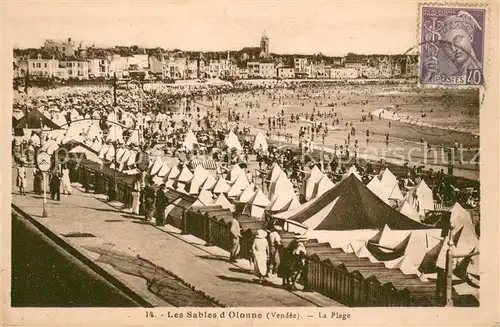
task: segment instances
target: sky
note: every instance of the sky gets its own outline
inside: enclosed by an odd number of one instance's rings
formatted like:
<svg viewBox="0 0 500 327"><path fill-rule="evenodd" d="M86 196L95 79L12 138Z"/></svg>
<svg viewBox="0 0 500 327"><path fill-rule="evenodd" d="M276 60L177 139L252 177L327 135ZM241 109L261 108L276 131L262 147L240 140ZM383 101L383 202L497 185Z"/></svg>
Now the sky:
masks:
<svg viewBox="0 0 500 327"><path fill-rule="evenodd" d="M258 46L264 30L270 39L270 51L276 53L322 53L328 55L344 55L350 52L369 54L394 54L403 53L417 44L417 23L418 7L415 1L379 2L334 1L330 2L302 1L259 2L254 1L156 2L137 1L131 2L52 2L8 3L5 9L9 19L8 26L13 46L17 48L40 47L45 39L66 39L70 37L86 46L94 45L105 47L118 45L148 47L160 47L171 49L214 51L219 50L238 50L246 46Z"/></svg>

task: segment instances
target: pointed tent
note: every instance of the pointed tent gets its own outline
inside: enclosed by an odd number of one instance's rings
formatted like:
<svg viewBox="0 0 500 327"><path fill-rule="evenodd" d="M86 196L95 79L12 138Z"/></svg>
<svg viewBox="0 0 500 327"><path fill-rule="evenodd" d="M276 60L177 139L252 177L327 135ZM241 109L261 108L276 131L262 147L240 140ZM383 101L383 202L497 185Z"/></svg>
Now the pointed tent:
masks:
<svg viewBox="0 0 500 327"><path fill-rule="evenodd" d="M111 142L118 141L122 143L125 143L123 139L123 130L121 126L113 124L109 129L108 134L106 138L106 143Z"/></svg>
<svg viewBox="0 0 500 327"><path fill-rule="evenodd" d="M151 168L150 175L157 175L160 170L161 169L163 165L163 161L162 161L161 157L157 157L153 164Z"/></svg>
<svg viewBox="0 0 500 327"><path fill-rule="evenodd" d="M209 172L200 165L195 168L195 169L193 173L193 177L189 182L186 187L187 192L190 194L198 194L202 185L207 178L208 178Z"/></svg>
<svg viewBox="0 0 500 327"><path fill-rule="evenodd" d="M306 177L303 182L301 189L301 193L307 201L308 201L314 197L314 190L317 183L322 177L324 175L319 168L315 165L308 173Z"/></svg>
<svg viewBox="0 0 500 327"><path fill-rule="evenodd" d="M199 146L199 144L196 137L193 132L191 130L186 133L185 138L183 144L184 147L189 150L192 150Z"/></svg>
<svg viewBox="0 0 500 327"><path fill-rule="evenodd" d="M210 206L214 205L214 202L213 195L210 191L204 190L202 190L198 196L198 197L194 203L193 203L192 207L203 206Z"/></svg>
<svg viewBox="0 0 500 327"><path fill-rule="evenodd" d="M255 187L252 183L245 188L239 197L238 202L244 203L248 203L253 197L255 195L255 191L254 190Z"/></svg>
<svg viewBox="0 0 500 327"><path fill-rule="evenodd" d="M130 151L127 149L126 148L123 154L120 159L120 163L123 164L127 164L128 161L131 155L131 151Z"/></svg>
<svg viewBox="0 0 500 327"><path fill-rule="evenodd" d="M92 123L86 133L87 138L92 139L96 138L97 137L101 138L102 136L102 131L99 126L95 123Z"/></svg>
<svg viewBox="0 0 500 327"><path fill-rule="evenodd" d="M52 120L54 123L62 128L68 128L66 118L60 113L56 113L58 114L55 114L53 119Z"/></svg>
<svg viewBox="0 0 500 327"><path fill-rule="evenodd" d="M265 136L260 132L258 132L254 140L253 149L257 151L260 150L267 151L268 149L268 145Z"/></svg>
<svg viewBox="0 0 500 327"><path fill-rule="evenodd" d="M129 167L134 167L136 164L137 156L138 152L134 150L130 150L129 152L130 154L127 161L126 165Z"/></svg>
<svg viewBox="0 0 500 327"><path fill-rule="evenodd" d="M168 173L169 173L171 168L165 163L163 163L160 169L157 174L157 176L163 178L167 177L168 179Z"/></svg>
<svg viewBox="0 0 500 327"><path fill-rule="evenodd" d="M116 158L117 162L121 162L121 160L123 156L125 153L125 148L119 148L118 150L117 148Z"/></svg>
<svg viewBox="0 0 500 327"><path fill-rule="evenodd" d="M399 212L415 221L419 222L421 221L420 217L418 213L409 203L405 201L400 207L399 210Z"/></svg>
<svg viewBox="0 0 500 327"><path fill-rule="evenodd" d="M285 174L282 174L276 179L272 182L271 183L269 190L269 198L271 201L276 199L279 195L288 196L288 198L290 198L295 195L294 190L293 184L291 182Z"/></svg>
<svg viewBox="0 0 500 327"><path fill-rule="evenodd" d="M243 169L238 165L240 164L234 164L231 169L228 173L226 179L230 182L228 183L232 183L241 175L245 175L245 173Z"/></svg>
<svg viewBox="0 0 500 327"><path fill-rule="evenodd" d="M357 179L361 181L361 177L356 167L354 166L355 165L351 166L347 172L342 176L342 180L345 179L351 175L354 175Z"/></svg>
<svg viewBox="0 0 500 327"><path fill-rule="evenodd" d="M188 183L194 176L193 174L185 164L181 172L177 178L177 181L183 183Z"/></svg>
<svg viewBox="0 0 500 327"><path fill-rule="evenodd" d="M451 214L450 221L455 230L457 230L462 227L464 227L468 229L475 235L475 229L473 223L472 224L471 214L466 210L457 202L453 206L450 211Z"/></svg>
<svg viewBox="0 0 500 327"><path fill-rule="evenodd" d="M181 173L181 172L178 167L178 165L173 165L168 175L168 179L173 180L178 178Z"/></svg>
<svg viewBox="0 0 500 327"><path fill-rule="evenodd" d="M274 163L274 164L271 170L268 174L266 178L266 182L271 183L275 181L278 177L282 175L286 175L281 168L278 163Z"/></svg>
<svg viewBox="0 0 500 327"><path fill-rule="evenodd" d="M255 192L255 193L248 203L245 206L242 213L247 214L255 218L262 219L264 215L266 207L271 203L260 189Z"/></svg>
<svg viewBox="0 0 500 327"><path fill-rule="evenodd" d="M210 173L203 183L201 187L202 190L211 190L215 185L217 181Z"/></svg>
<svg viewBox="0 0 500 327"><path fill-rule="evenodd" d="M320 196L326 192L334 187L335 185L328 177L327 175L323 174L323 175L320 179L315 185L313 194L313 198L316 198Z"/></svg>
<svg viewBox="0 0 500 327"><path fill-rule="evenodd" d="M301 211L288 218L303 224L309 219L313 219L318 222L314 229L321 230L350 230L373 229L383 228L386 224L393 229L425 229L427 227L403 215L386 204L375 195L359 180L353 174L342 181L333 188L318 198L311 200L311 204Z"/></svg>
<svg viewBox="0 0 500 327"><path fill-rule="evenodd" d="M106 144L104 144L99 152L99 158L104 159L105 159L105 156L109 149L109 146Z"/></svg>
<svg viewBox="0 0 500 327"><path fill-rule="evenodd" d="M390 170L386 168L380 175L381 176L376 176L368 183L367 187L375 194L386 203L389 204L391 199L392 200L397 202L405 200L399 188L399 184L396 177L394 175Z"/></svg>
<svg viewBox="0 0 500 327"><path fill-rule="evenodd" d="M112 146L111 146L107 149L109 150L105 153L105 157L107 161L111 161L114 160L115 156L115 148Z"/></svg>
<svg viewBox="0 0 500 327"><path fill-rule="evenodd" d="M244 174L239 174L238 176L231 186L231 187L228 192L228 197L233 199L239 197L247 186L250 185L250 184L246 176L246 174L242 173Z"/></svg>
<svg viewBox="0 0 500 327"><path fill-rule="evenodd" d="M60 126L55 123L47 117L36 108L29 111L28 114L19 119L16 123L15 128L24 128L33 129L37 129L41 128L41 122L45 128L56 129L60 129Z"/></svg>
<svg viewBox="0 0 500 327"><path fill-rule="evenodd" d="M221 177L219 177L215 185L212 190L213 193L215 194L226 193L229 191L230 187L226 181L226 180Z"/></svg>
<svg viewBox="0 0 500 327"><path fill-rule="evenodd" d="M234 205L230 203L223 193L220 193L216 200L215 199L214 205L220 206L224 209L228 209L233 212L234 210Z"/></svg>
<svg viewBox="0 0 500 327"><path fill-rule="evenodd" d="M279 195L273 200L271 202L267 207L266 210L270 211L271 212L280 212L290 210L300 206L300 202L295 194L291 195Z"/></svg>
<svg viewBox="0 0 500 327"><path fill-rule="evenodd" d="M226 137L224 141L224 144L230 149L235 148L239 151L242 151L243 149L239 141L237 136L232 132L234 131L230 131L228 135Z"/></svg>
<svg viewBox="0 0 500 327"><path fill-rule="evenodd" d="M406 201L418 212L421 217L425 216L425 212L428 210L434 210L435 206L434 205L433 195L432 191L423 179L418 184L418 185L413 188L409 190L406 196Z"/></svg>

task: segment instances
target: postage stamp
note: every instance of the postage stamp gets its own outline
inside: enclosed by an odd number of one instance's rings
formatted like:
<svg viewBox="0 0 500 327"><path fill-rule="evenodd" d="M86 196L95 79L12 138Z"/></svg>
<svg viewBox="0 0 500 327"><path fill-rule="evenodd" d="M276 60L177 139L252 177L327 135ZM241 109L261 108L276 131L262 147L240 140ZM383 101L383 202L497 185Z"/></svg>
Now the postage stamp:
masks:
<svg viewBox="0 0 500 327"><path fill-rule="evenodd" d="M422 6L421 11L421 17L420 32L421 36L420 67L420 83L434 85L483 85L485 20L486 10L481 8L440 7L434 6Z"/></svg>

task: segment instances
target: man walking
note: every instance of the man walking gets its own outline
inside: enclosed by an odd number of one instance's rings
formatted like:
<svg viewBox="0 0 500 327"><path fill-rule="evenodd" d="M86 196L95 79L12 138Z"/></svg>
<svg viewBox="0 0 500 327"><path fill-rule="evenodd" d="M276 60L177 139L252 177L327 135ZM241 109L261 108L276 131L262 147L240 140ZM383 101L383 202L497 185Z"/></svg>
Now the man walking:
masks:
<svg viewBox="0 0 500 327"><path fill-rule="evenodd" d="M240 225L237 219L233 217L230 223L230 228L231 244L232 244L231 248L229 261L232 262L236 262L236 258L240 251L240 247L241 229Z"/></svg>
<svg viewBox="0 0 500 327"><path fill-rule="evenodd" d="M52 175L50 181L50 185L51 199L54 200L60 201L60 193L61 181L59 172L57 170L52 173Z"/></svg>
<svg viewBox="0 0 500 327"><path fill-rule="evenodd" d="M268 237L269 243L270 255L268 269L268 273L276 274L278 267L280 263L280 252L279 252L282 242L281 237L278 231L279 226L273 226L270 233Z"/></svg>
<svg viewBox="0 0 500 327"><path fill-rule="evenodd" d="M167 204L168 199L167 198L165 194L165 189L166 185L162 183L156 193L156 199L155 203L156 207L156 225L159 226L164 226L165 224L165 211Z"/></svg>

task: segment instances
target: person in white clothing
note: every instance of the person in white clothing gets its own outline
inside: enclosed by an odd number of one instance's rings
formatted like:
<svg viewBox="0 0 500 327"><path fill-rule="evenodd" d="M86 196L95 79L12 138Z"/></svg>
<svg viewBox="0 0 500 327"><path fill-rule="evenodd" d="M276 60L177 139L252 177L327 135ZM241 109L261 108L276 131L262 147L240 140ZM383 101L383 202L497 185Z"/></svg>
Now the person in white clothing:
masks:
<svg viewBox="0 0 500 327"><path fill-rule="evenodd" d="M62 177L61 181L62 193L65 194L71 195L72 191L72 188L69 174L70 172L66 165L62 166Z"/></svg>
<svg viewBox="0 0 500 327"><path fill-rule="evenodd" d="M140 175L139 174L133 185L132 194L132 202L131 213L138 215L139 215L140 201L141 180Z"/></svg>

